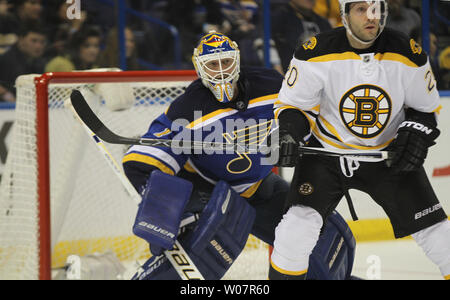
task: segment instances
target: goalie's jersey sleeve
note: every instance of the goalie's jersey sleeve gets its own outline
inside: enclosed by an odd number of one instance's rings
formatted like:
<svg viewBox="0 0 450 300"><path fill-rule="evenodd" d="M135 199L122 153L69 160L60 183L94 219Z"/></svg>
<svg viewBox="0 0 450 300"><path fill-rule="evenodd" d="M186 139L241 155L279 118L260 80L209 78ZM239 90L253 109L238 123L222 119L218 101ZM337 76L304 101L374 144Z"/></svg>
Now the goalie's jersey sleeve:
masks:
<svg viewBox="0 0 450 300"><path fill-rule="evenodd" d="M438 112L440 108L440 101L434 77L426 54L415 41L394 30L386 28L370 49L358 50L351 47L346 36L345 28L341 27L317 35L297 48L283 82L275 108L275 116L285 109L298 109L305 113L312 125L312 132L325 148L358 149L382 149L392 141L400 124L404 118L404 109L409 107L421 112Z"/></svg>
<svg viewBox="0 0 450 300"><path fill-rule="evenodd" d="M245 89L240 89L239 96L247 105L247 109L240 110L218 102L207 88L198 79L189 85L183 95L179 96L169 107L166 112L153 121L144 137L160 139L170 139L186 141L190 140L233 144L244 141L248 144L261 144L266 142L266 138L273 126L273 104L277 99L283 78L278 72L269 69L255 68L242 68L239 81L245 81ZM207 151L203 152L140 145L130 147L123 159L124 170L136 189L144 184L149 173L156 168L169 174L175 175L182 169L197 174L206 180L214 184L221 180L228 182L236 191L245 197L251 196L256 190L262 180L272 170L272 165L267 162L267 158L262 154L253 154L242 152Z"/></svg>

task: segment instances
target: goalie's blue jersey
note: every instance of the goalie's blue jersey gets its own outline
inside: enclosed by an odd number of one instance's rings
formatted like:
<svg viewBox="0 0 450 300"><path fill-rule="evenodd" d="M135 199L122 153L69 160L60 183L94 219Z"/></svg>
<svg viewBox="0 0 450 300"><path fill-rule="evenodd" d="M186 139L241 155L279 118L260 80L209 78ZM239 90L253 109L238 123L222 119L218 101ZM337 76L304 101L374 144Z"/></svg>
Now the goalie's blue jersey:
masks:
<svg viewBox="0 0 450 300"><path fill-rule="evenodd" d="M244 141L251 145L260 145L265 143L268 133L275 128L273 110L273 104L277 99L283 78L279 73L271 69L255 68L242 68L238 84L239 92L237 101L227 104L220 103L199 79L190 84L183 95L174 100L166 111L151 123L149 130L143 137L149 138L179 140L186 141L190 140L231 144ZM250 197L257 189L263 178L267 176L273 166L267 162L267 158L264 154L240 152L207 151L201 152L168 148L135 145L128 150L123 159L124 170L133 184L138 190L143 187L150 172L156 168L166 173L175 175L182 169L199 175L209 182L214 184L220 180L225 180L233 189L244 197Z"/></svg>

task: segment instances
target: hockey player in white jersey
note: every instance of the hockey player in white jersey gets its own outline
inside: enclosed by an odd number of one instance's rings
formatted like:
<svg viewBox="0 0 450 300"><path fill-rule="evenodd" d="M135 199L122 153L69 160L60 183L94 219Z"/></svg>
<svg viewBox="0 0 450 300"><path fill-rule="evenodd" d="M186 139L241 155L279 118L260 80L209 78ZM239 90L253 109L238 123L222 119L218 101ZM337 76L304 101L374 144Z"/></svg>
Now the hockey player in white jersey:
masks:
<svg viewBox="0 0 450 300"><path fill-rule="evenodd" d="M366 192L384 209L392 224L396 239L410 234L426 254L439 268L444 278L450 279L450 223L429 182L423 166L429 147L435 144L435 140L439 135L436 118L441 107L438 93L427 55L417 43L398 32L384 27L388 11L386 1L366 1L340 0L341 12L344 26L316 36L297 48L279 94L279 100L275 107L275 116L279 121L281 154L279 165L296 167L289 196L289 209L276 229L274 246L269 277L273 279L304 279L308 266L308 257L316 244L321 228L329 215L349 189L357 189ZM390 162L369 163L324 157L309 157L299 158L297 144L304 144L311 133L307 145L334 149L389 150L396 154Z"/></svg>

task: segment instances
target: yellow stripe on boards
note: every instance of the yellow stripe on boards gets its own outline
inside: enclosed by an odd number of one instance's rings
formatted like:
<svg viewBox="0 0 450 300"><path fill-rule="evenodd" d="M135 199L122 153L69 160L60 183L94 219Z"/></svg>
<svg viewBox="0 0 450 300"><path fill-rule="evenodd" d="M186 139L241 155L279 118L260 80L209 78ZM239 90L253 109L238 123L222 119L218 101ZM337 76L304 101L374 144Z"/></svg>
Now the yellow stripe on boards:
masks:
<svg viewBox="0 0 450 300"><path fill-rule="evenodd" d="M52 254L52 268L59 268L64 266L69 255L75 254L80 256L84 256L95 252L100 253L104 253L107 251L111 251L115 253L120 261L141 260L145 261L151 257L148 243L142 239L135 236L119 236L117 237L104 237L88 239L69 240L58 242L55 247ZM260 249L263 251L268 251L268 245L252 235L250 235L245 246L245 250L250 251ZM6 250L0 248L0 253ZM14 251L14 249L9 249L9 251ZM139 252L135 250L140 249Z"/></svg>
<svg viewBox="0 0 450 300"><path fill-rule="evenodd" d="M356 221L347 221L348 224L355 238L356 242L367 242L386 241L390 241L395 240L393 229L389 219L385 218L381 218L377 219L364 219ZM400 239L412 239L411 235Z"/></svg>
<svg viewBox="0 0 450 300"><path fill-rule="evenodd" d="M107 251L111 251L115 253L120 261L148 259L151 255L148 247L148 243L142 239L135 236L120 236L116 237L104 237L88 239L71 240L58 242L55 247L52 254L52 268L56 268L63 267L65 264L68 256L75 254L80 256L84 256L88 254L99 253L104 253ZM142 251L135 252L138 248Z"/></svg>

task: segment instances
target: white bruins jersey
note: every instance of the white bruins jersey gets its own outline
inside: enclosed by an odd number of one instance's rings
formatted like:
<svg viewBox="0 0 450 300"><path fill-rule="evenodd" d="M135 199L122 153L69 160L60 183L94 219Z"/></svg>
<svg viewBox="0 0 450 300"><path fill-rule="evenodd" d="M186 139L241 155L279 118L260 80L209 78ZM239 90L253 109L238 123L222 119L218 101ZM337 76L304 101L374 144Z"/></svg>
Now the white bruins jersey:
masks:
<svg viewBox="0 0 450 300"><path fill-rule="evenodd" d="M275 106L275 118L286 108L300 109L307 117L310 122L313 134L325 148L376 150L384 148L394 139L398 128L405 116L405 108L412 108L421 112L438 112L441 106L435 80L427 56L418 44L395 31L386 28L371 47L360 51L351 47L346 37L345 28L341 27L320 34L298 47L287 71L279 95L279 100Z"/></svg>

